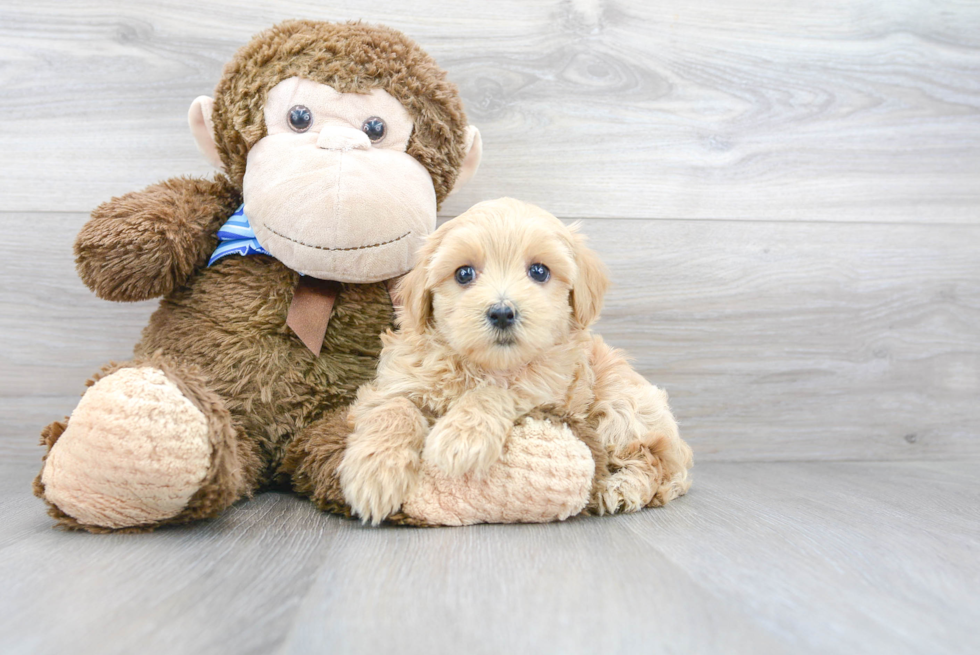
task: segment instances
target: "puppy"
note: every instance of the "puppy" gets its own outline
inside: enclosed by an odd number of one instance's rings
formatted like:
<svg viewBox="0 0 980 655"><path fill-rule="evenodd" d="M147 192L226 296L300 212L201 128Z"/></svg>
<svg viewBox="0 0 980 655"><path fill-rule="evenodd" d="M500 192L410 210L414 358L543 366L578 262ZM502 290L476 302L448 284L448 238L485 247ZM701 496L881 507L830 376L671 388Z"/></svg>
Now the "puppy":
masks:
<svg viewBox="0 0 980 655"><path fill-rule="evenodd" d="M511 428L520 417L536 407L552 406L585 421L595 432L609 470L597 471L591 507L599 513L631 512L646 506L659 506L688 491L692 451L680 438L664 392L650 384L630 367L623 355L588 330L598 317L608 282L605 269L574 226L568 227L540 208L511 199L482 202L436 230L419 251L419 265L401 280L395 294L403 301L398 316L399 331L385 333L376 381L361 388L349 415L353 428L339 473L344 495L361 520L377 524L399 509L417 481L423 459L449 475L482 474L500 457Z"/></svg>

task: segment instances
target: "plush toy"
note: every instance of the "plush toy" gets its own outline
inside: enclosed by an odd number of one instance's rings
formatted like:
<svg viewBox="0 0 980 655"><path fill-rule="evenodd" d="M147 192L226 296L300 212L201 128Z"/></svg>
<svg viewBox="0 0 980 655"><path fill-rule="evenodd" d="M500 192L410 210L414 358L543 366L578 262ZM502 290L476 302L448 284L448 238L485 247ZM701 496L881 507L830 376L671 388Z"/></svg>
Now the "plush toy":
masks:
<svg viewBox="0 0 980 655"><path fill-rule="evenodd" d="M62 527L93 531L142 530L216 515L236 501L272 485L289 486L325 510L349 513L336 473L349 433L347 409L359 386L374 377L383 333L392 326L393 310L387 282L408 272L421 239L435 227L438 204L475 172L482 148L478 131L467 125L458 92L432 60L403 34L384 27L291 20L264 32L240 50L226 67L213 97L194 100L189 115L193 135L205 156L223 171L211 179L175 178L114 199L97 208L76 239L75 252L79 276L99 297L117 302L162 298L129 362L109 364L95 375L70 418L47 426L41 436L48 450L34 487ZM588 503L596 463L582 436L588 428L539 411L519 418L495 477L475 481L423 475L418 498L390 520L418 524L561 519L581 511Z"/></svg>

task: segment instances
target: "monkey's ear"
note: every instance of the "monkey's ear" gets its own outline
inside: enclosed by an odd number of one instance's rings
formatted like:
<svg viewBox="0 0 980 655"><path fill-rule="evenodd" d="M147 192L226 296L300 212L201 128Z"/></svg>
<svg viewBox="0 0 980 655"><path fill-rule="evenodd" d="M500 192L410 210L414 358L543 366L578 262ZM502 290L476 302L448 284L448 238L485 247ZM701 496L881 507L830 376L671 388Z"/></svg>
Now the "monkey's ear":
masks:
<svg viewBox="0 0 980 655"><path fill-rule="evenodd" d="M578 232L578 223L570 226L572 232L573 248L578 271L570 296L574 318L581 328L588 328L598 317L602 307L604 296L609 284L608 274L605 266L593 250L586 246L586 238Z"/></svg>
<svg viewBox="0 0 980 655"><path fill-rule="evenodd" d="M223 165L215 143L212 116L214 100L207 96L200 96L193 101L188 112L188 120L192 134L200 151L210 164L219 169L223 169Z"/></svg>
<svg viewBox="0 0 980 655"><path fill-rule="evenodd" d="M468 125L466 129L465 142L466 154L456 181L449 195L454 194L466 184L475 174L479 166L482 155L482 139L479 131L474 125Z"/></svg>

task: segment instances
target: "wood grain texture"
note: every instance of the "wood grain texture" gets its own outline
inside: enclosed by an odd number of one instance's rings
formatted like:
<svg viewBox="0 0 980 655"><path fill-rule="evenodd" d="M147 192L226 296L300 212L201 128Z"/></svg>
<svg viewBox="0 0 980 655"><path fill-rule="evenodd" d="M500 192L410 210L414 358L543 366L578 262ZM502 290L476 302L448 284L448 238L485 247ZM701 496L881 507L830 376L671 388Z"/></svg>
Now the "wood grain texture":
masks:
<svg viewBox="0 0 980 655"><path fill-rule="evenodd" d="M980 183L980 5L972 0L617 2L594 0L333 1L326 6L291 0L5 1L0 8L0 439L0 650L4 653L480 653L974 653L980 651L980 477ZM39 465L38 430L72 410L88 376L109 360L126 360L155 303L115 304L98 301L74 274L70 244L91 208L108 198L178 174L209 174L189 136L184 117L190 100L213 89L225 60L255 32L290 17L383 22L412 35L450 72L485 140L485 161L473 185L448 201L441 214L451 217L479 199L509 195L540 204L563 218L586 218L584 229L611 270L614 284L598 331L634 356L638 370L666 389L698 460L691 494L661 511L540 526L479 526L460 530L372 529L318 513L304 500L272 492L238 505L216 520L146 536L57 533L29 487Z"/></svg>
<svg viewBox="0 0 980 655"><path fill-rule="evenodd" d="M0 646L5 654L88 653L407 653L827 653L974 653L980 646L974 620L980 610L980 488L972 462L830 463L712 463L698 467L691 494L665 508L622 517L574 519L566 523L535 526L483 526L459 529L374 529L317 513L307 502L272 492L240 505L216 521L145 535L86 535L53 531L38 501L27 494L27 472L4 464L0 484Z"/></svg>
<svg viewBox="0 0 980 655"><path fill-rule="evenodd" d="M667 389L684 434L690 437L698 457L743 460L943 458L980 455L980 260L975 255L980 233L973 227L851 225L669 221L597 221L586 223L598 251L610 265L615 286L597 330L636 358L636 366L648 379Z"/></svg>
<svg viewBox="0 0 980 655"><path fill-rule="evenodd" d="M980 269L980 228L968 226L873 225L748 222L606 220L585 220L584 231L611 271L613 286L597 331L634 357L637 370L670 393L672 406L699 460L918 459L980 457ZM0 273L7 284L0 299L0 399L1 449L35 458L37 429L71 411L86 378L108 360L126 360L155 302L126 305L99 301L76 279L69 246L86 216L78 214L3 214L7 235L0 243Z"/></svg>
<svg viewBox="0 0 980 655"><path fill-rule="evenodd" d="M28 495L29 480L20 475L16 490L5 487L0 509L4 518L0 542L0 566L5 586L0 604L8 615L0 620L0 645L4 653L130 653L270 653L287 629L301 599L330 550L330 521L307 502L272 493L240 508L232 508L217 521L195 529L163 532L144 538L119 535L80 535L54 531L40 501Z"/></svg>
<svg viewBox="0 0 980 655"><path fill-rule="evenodd" d="M977 223L980 184L980 5L970 0L811 1L607 2L600 0L413 2L382 0L368 4L346 0L316 6L306 2L165 1L148 4L108 0L73 2L7 0L0 9L0 78L5 88L0 100L0 193L7 211L87 211L103 200L174 175L208 171L189 137L185 117L191 99L214 89L223 63L254 33L288 17L385 22L410 34L434 55L460 87L473 122L483 130L486 160L473 185L447 203L443 213L452 216L479 199L508 195L539 203L564 216Z"/></svg>

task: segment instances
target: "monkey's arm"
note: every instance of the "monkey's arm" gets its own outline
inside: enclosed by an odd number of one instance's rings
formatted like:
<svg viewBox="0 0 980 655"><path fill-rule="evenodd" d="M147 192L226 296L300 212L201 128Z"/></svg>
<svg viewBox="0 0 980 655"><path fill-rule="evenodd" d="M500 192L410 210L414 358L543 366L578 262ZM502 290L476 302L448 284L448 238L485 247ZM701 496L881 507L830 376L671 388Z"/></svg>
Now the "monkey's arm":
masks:
<svg viewBox="0 0 980 655"><path fill-rule="evenodd" d="M216 244L215 233L220 226L237 208L241 201L239 193L223 175L217 175L214 180L194 178L174 178L113 199L99 206L77 236L74 248L77 270L84 283L101 298L114 301L138 301L166 295L185 282L197 267L205 265Z"/></svg>

